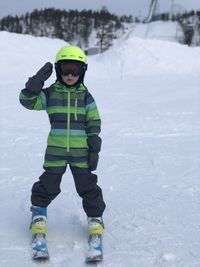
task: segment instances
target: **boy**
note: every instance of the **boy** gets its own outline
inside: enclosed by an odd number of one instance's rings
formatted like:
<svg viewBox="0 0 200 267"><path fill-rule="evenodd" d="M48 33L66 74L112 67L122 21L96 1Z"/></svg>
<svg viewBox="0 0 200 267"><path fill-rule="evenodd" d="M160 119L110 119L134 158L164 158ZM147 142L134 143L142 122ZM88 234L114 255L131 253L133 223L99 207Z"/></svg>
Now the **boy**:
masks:
<svg viewBox="0 0 200 267"><path fill-rule="evenodd" d="M46 230L47 207L51 202L60 192L60 185L62 177L68 164L71 170L74 180L77 192L82 199L83 208L88 218L88 226L89 234L95 234L102 235L103 229L102 215L105 208L101 189L97 184L97 176L91 172L96 169L98 161L101 144L101 138L99 137L101 122L95 101L84 85L84 76L87 69L86 58L85 54L79 47L73 46L67 46L60 49L56 56L55 68L57 78L56 82L47 88L42 89L45 81L49 78L53 70L52 64L48 62L32 77L28 81L25 87L20 94L20 102L25 108L33 110L46 110L50 119L51 128L47 142L47 147L45 155L45 161L43 167L45 171L39 178L38 182L34 183L32 188L31 203L32 219L31 228L34 236L41 235L45 238Z"/></svg>

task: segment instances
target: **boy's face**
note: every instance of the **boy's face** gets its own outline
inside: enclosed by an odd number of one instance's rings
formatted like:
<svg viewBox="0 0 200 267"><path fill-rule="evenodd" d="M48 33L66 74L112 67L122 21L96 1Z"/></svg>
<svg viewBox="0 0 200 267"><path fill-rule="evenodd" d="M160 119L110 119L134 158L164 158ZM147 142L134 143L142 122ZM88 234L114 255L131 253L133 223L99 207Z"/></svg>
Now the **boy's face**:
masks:
<svg viewBox="0 0 200 267"><path fill-rule="evenodd" d="M66 83L64 84L70 85L70 86L75 84L79 79L79 76L74 76L70 74L66 76L62 75L62 80Z"/></svg>
<svg viewBox="0 0 200 267"><path fill-rule="evenodd" d="M60 62L60 69L62 77L62 80L68 85L74 85L79 79L80 75L84 73L84 70L82 62L72 61L67 60L65 61Z"/></svg>

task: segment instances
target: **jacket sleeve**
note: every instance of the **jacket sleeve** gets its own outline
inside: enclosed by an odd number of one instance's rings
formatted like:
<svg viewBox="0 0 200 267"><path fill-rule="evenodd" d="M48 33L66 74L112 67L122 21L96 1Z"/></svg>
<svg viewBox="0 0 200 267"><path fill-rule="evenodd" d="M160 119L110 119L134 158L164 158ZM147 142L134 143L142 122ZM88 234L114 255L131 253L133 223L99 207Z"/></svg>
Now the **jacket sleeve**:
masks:
<svg viewBox="0 0 200 267"><path fill-rule="evenodd" d="M99 135L99 134L101 130L101 121L97 106L94 99L91 94L87 91L86 96L86 132L89 138L91 136Z"/></svg>
<svg viewBox="0 0 200 267"><path fill-rule="evenodd" d="M35 94L31 92L26 89L22 89L24 90L21 90L19 98L21 104L26 108L32 110L45 110L46 108L46 91L44 88L39 94Z"/></svg>

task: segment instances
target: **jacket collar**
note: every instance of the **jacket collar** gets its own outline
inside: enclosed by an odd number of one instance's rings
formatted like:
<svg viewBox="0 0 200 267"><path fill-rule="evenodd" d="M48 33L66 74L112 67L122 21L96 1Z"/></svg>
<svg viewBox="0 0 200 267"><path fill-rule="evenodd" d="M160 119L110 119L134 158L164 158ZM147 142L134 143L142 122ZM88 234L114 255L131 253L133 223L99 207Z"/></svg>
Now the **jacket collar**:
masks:
<svg viewBox="0 0 200 267"><path fill-rule="evenodd" d="M59 81L56 81L53 86L54 86L55 90L55 91L60 92L82 92L86 90L86 88L83 83L77 84L73 86L69 86L61 84Z"/></svg>

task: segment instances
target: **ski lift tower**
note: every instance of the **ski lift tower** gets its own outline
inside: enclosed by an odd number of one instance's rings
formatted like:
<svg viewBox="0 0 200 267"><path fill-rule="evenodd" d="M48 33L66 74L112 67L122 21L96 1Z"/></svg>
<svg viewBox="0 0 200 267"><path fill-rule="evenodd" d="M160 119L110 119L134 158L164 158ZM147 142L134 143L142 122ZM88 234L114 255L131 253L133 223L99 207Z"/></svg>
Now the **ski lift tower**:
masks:
<svg viewBox="0 0 200 267"><path fill-rule="evenodd" d="M151 22L152 19L155 12L158 1L159 0L151 0L150 6L149 9L149 13L146 21L147 23Z"/></svg>

